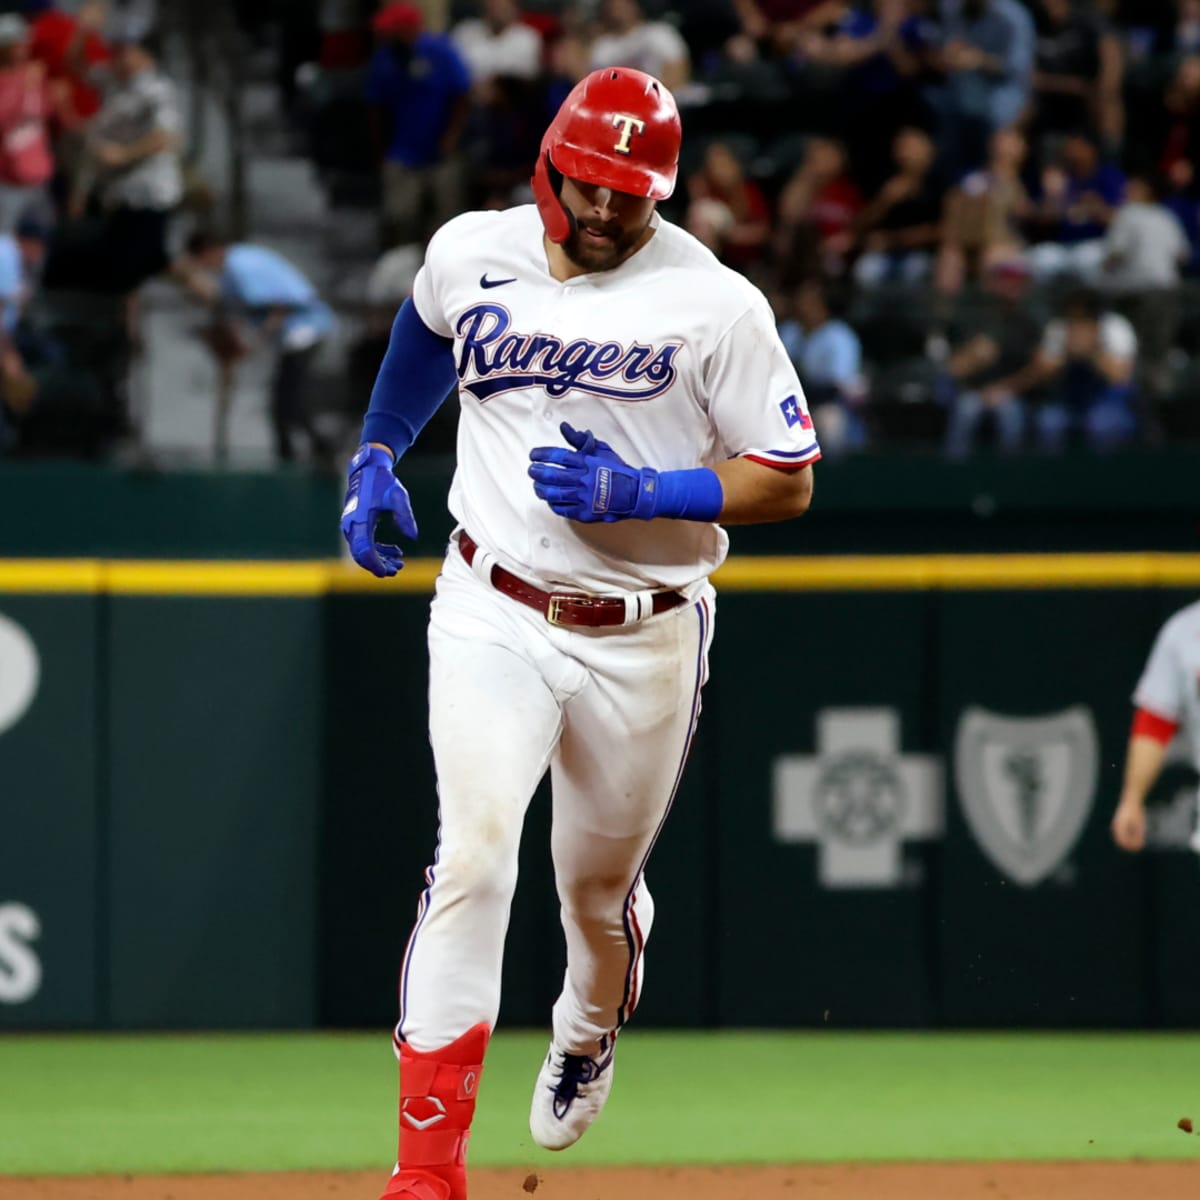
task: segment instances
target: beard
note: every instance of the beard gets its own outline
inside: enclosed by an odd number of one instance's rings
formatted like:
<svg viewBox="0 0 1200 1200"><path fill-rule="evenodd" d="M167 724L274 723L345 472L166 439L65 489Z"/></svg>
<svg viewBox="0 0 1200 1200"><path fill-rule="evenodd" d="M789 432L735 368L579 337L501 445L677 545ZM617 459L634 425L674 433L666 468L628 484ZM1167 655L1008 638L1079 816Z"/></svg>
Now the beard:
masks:
<svg viewBox="0 0 1200 1200"><path fill-rule="evenodd" d="M570 236L562 245L564 253L571 262L589 272L609 270L621 264L637 248L649 225L627 231L619 223L587 222L577 222ZM604 241L593 241L586 236L585 229L607 235Z"/></svg>

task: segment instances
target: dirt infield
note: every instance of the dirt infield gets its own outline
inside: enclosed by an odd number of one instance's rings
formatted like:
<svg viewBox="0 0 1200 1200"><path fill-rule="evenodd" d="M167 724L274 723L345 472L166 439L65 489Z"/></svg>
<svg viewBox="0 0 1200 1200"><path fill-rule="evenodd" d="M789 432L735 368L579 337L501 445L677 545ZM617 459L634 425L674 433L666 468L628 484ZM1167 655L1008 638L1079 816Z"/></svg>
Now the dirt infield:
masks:
<svg viewBox="0 0 1200 1200"><path fill-rule="evenodd" d="M1200 1163L1160 1163L1038 1164L1016 1163L861 1166L840 1165L757 1168L697 1168L554 1170L533 1177L528 1171L476 1171L472 1177L471 1200L549 1200L923 1200L1129 1200L1176 1200L1200 1194ZM209 1176L0 1178L1 1200L377 1200L383 1181L378 1173L312 1173L290 1174L238 1174Z"/></svg>

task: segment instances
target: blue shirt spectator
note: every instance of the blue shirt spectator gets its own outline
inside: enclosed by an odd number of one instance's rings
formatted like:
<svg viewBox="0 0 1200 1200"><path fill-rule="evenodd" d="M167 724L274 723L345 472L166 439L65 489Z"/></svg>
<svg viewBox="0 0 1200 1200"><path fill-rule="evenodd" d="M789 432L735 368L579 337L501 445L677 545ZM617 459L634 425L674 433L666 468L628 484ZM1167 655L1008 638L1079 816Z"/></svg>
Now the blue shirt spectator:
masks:
<svg viewBox="0 0 1200 1200"><path fill-rule="evenodd" d="M904 82L895 60L884 46L859 62L854 69L854 84L862 93L878 96L892 92ZM924 52L937 43L937 27L927 16L909 13L894 28L895 44L905 53L919 61ZM865 43L882 38L890 28L881 20L879 3L871 7L851 8L834 29L835 34L853 42Z"/></svg>
<svg viewBox="0 0 1200 1200"><path fill-rule="evenodd" d="M274 251L262 246L242 243L229 246L225 254L220 276L221 299L246 310L252 320L263 322L272 311L286 311L280 330L281 345L290 349L312 344L334 331L335 319L331 309L320 299L311 283L294 265Z"/></svg>
<svg viewBox="0 0 1200 1200"><path fill-rule="evenodd" d="M388 160L409 167L428 167L440 160L442 143L458 104L471 88L470 74L466 63L448 36L427 32L419 32L411 43L399 39L390 41L377 50L370 61L366 85L366 97L369 103L382 109L390 118L385 155Z"/></svg>
<svg viewBox="0 0 1200 1200"><path fill-rule="evenodd" d="M821 325L807 331L798 321L786 321L780 325L779 333L785 347L808 391L816 392L833 389L843 392L856 390L861 381L861 346L857 335L849 325L837 318L830 318Z"/></svg>
<svg viewBox="0 0 1200 1200"><path fill-rule="evenodd" d="M0 326L7 337L12 338L19 321L25 289L25 271L19 244L12 234L2 234L0 238Z"/></svg>
<svg viewBox="0 0 1200 1200"><path fill-rule="evenodd" d="M987 106L993 130L1016 122L1028 98L1036 52L1036 34L1031 14L1016 0L941 0L943 54L946 70L966 81L974 80L988 91Z"/></svg>
<svg viewBox="0 0 1200 1200"><path fill-rule="evenodd" d="M780 337L800 377L823 451L831 457L852 450L860 449L867 443L867 429L860 410L867 396L861 372L862 362L861 344L855 331L843 321L832 316L821 283L811 280L799 286L794 298L796 319L783 321L779 327Z"/></svg>
<svg viewBox="0 0 1200 1200"><path fill-rule="evenodd" d="M1041 221L1050 223L1053 240L1068 245L1104 238L1115 211L1124 198L1126 179L1120 168L1101 159L1098 148L1089 137L1074 133L1063 141L1060 165L1050 166L1043 172L1040 197Z"/></svg>
<svg viewBox="0 0 1200 1200"><path fill-rule="evenodd" d="M334 445L318 426L309 404L310 381L323 340L335 329L335 317L308 279L283 256L263 246L231 242L218 235L197 231L188 238L187 251L175 264L190 288L217 308L217 323L205 337L224 374L231 373L235 362L252 350L238 330L236 318L241 317L275 335L275 369L270 388L270 411L278 458L287 463L297 454L296 433L306 435L317 462L330 463ZM218 423L217 452L220 457L226 452L223 417Z"/></svg>

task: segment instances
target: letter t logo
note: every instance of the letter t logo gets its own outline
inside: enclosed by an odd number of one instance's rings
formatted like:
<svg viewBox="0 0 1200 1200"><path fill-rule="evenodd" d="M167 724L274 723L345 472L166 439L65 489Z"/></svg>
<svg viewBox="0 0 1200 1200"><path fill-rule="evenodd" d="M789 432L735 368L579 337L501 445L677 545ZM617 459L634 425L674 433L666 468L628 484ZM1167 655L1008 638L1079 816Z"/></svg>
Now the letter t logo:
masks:
<svg viewBox="0 0 1200 1200"><path fill-rule="evenodd" d="M631 148L630 143L633 132L643 133L646 125L645 121L629 114L616 114L613 118L613 127L621 129L621 135L614 148L615 152L627 155L631 154Z"/></svg>

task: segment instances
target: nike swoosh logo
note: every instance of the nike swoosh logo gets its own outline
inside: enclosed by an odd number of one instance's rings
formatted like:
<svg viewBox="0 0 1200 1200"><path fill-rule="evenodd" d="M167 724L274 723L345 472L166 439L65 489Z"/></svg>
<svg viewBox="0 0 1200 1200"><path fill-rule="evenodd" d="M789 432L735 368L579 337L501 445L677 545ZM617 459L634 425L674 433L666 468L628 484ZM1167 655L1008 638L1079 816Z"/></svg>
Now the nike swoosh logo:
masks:
<svg viewBox="0 0 1200 1200"><path fill-rule="evenodd" d="M515 277L507 279L493 280L489 280L486 273L480 278L480 286L485 289L490 289L512 283L518 281Z"/></svg>

